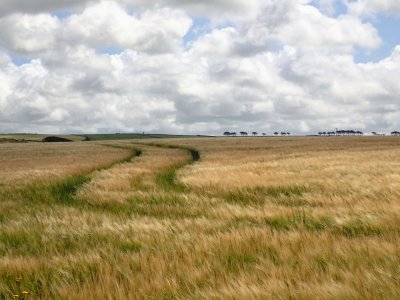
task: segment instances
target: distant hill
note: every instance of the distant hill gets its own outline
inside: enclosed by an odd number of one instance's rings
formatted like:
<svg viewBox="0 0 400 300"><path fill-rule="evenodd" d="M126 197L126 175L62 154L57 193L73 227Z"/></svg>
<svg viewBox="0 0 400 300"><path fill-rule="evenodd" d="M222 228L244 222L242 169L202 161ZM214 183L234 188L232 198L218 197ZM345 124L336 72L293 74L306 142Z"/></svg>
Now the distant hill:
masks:
<svg viewBox="0 0 400 300"><path fill-rule="evenodd" d="M59 135L55 134L32 134L18 133L16 134L0 134L0 141L7 142L46 142L49 137L56 137L63 141L63 139L75 142L78 141L91 141L114 140L139 139L154 139L177 138L184 138L207 137L211 136L193 135L181 135L159 134L151 134L129 133L102 134L91 134L73 135L63 134Z"/></svg>
<svg viewBox="0 0 400 300"><path fill-rule="evenodd" d="M63 134L59 135L55 134L33 134L17 133L15 134L0 134L0 140L13 140L21 142L41 142L46 138L50 136L54 136L63 139L65 139L73 141L81 141L85 140L85 136L77 135L73 135Z"/></svg>
<svg viewBox="0 0 400 300"><path fill-rule="evenodd" d="M93 141L106 140L114 140L135 139L151 139L176 138L189 138L200 137L202 136L188 135L180 135L158 134L151 134L129 133L117 133L115 134L85 134L84 136L90 138L88 139Z"/></svg>
<svg viewBox="0 0 400 300"><path fill-rule="evenodd" d="M73 142L72 140L61 137L55 136L49 136L45 138L41 141L44 142Z"/></svg>

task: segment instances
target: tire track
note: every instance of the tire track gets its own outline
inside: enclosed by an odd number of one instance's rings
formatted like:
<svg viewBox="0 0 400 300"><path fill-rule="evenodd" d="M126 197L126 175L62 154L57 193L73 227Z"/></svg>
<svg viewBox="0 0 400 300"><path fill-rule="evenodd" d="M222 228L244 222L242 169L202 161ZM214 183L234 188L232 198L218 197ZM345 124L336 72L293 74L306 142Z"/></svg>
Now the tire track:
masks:
<svg viewBox="0 0 400 300"><path fill-rule="evenodd" d="M142 153L140 149L128 147L119 147L114 145L111 147L130 150L130 153L125 158L117 160L107 165L97 167L88 171L73 175L62 179L49 182L35 182L19 190L15 193L15 197L22 199L27 203L32 204L42 203L52 205L56 204L67 205L77 205L75 197L79 189L86 184L88 184L93 178L93 174L100 171L110 169L119 164L122 164L130 161L134 158L140 156ZM102 145L105 146L112 146L110 145Z"/></svg>

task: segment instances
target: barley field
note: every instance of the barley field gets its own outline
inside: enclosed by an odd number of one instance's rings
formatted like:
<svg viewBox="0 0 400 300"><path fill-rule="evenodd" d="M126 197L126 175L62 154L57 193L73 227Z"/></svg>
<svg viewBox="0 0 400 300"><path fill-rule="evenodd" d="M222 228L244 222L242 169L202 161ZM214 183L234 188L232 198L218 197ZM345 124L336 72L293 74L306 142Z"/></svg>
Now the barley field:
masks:
<svg viewBox="0 0 400 300"><path fill-rule="evenodd" d="M395 137L307 137L275 138L249 137L245 138L192 138L81 142L53 144L35 143L0 145L0 299L400 299L400 139Z"/></svg>

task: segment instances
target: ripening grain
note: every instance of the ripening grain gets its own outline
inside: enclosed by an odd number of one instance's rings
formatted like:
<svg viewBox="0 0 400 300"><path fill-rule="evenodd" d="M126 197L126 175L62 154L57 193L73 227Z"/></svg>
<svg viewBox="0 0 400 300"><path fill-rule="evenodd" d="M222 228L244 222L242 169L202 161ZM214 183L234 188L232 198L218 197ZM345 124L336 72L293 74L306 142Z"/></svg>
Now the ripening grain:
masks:
<svg viewBox="0 0 400 300"><path fill-rule="evenodd" d="M1 194L0 226L0 293L6 297L28 291L32 299L307 299L398 299L400 295L400 158L400 140L396 138L224 138L220 139L180 139L162 140L163 147L153 144L161 141L138 141L108 142L108 147L92 143L70 148L54 145L31 156L46 175L59 170L58 179L39 184L46 177L30 175L29 182L36 182L24 188L17 184ZM138 156L88 173L91 168L127 155L127 149L135 150ZM15 160L22 160L26 145L13 145ZM200 150L201 161L192 163L193 154L184 147ZM46 163L46 157L57 157L59 168ZM92 149L92 155L81 154Z"/></svg>
<svg viewBox="0 0 400 300"><path fill-rule="evenodd" d="M127 154L129 150L107 147L94 143L82 143L63 143L59 144L45 143L30 143L16 144L10 143L0 144L0 187L18 186L25 185L36 180L48 180L64 176L75 174L86 171L101 165L106 165L116 160L124 158Z"/></svg>

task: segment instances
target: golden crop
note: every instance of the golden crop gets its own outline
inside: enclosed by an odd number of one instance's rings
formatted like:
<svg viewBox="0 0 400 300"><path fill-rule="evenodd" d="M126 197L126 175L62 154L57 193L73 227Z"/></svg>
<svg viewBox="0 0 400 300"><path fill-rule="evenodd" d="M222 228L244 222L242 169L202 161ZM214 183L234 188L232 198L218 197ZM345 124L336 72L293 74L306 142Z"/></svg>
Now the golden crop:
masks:
<svg viewBox="0 0 400 300"><path fill-rule="evenodd" d="M400 140L394 137L248 138L182 139L71 143L54 145L32 144L0 144L0 240L0 294L7 298L17 295L31 299L352 299L400 299ZM200 151L201 159L195 162L196 150Z"/></svg>

